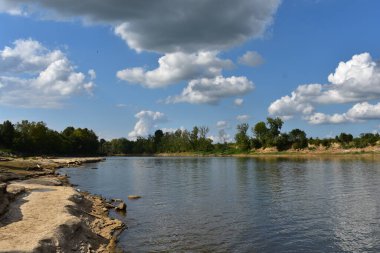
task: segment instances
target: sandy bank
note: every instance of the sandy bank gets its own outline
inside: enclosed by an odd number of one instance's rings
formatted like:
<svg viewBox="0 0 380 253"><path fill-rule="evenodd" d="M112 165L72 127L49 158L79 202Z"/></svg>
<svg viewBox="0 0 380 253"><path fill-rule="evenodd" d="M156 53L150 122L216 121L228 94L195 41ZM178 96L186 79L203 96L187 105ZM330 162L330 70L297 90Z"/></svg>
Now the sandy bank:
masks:
<svg viewBox="0 0 380 253"><path fill-rule="evenodd" d="M65 184L66 178L55 175L55 169L59 167L77 165L91 161L99 161L99 159L74 158L54 159L39 159L13 159L0 162L0 177L7 183L2 183L2 188L0 194L0 202L7 201L6 209L0 219L0 252L110 252L114 250L115 242L115 232L122 230L124 226L122 222L108 217L108 208L112 207L102 198L84 193L79 193L71 187Z"/></svg>
<svg viewBox="0 0 380 253"><path fill-rule="evenodd" d="M280 152L274 149L261 150L257 150L245 153L228 154L218 153L204 153L206 154L189 152L171 153L160 153L152 155L158 157L230 157L253 158L262 158L266 159L275 158L292 158L315 159L349 159L353 158L362 159L380 159L380 147L367 147L369 148L355 149L338 149L304 150L294 150L282 151Z"/></svg>

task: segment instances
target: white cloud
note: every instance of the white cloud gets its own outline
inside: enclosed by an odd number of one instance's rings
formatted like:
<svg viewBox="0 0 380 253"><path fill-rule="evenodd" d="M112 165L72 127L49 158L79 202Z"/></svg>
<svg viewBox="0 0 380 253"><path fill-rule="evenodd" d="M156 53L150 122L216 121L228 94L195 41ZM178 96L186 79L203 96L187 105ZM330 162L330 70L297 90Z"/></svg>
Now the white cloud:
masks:
<svg viewBox="0 0 380 253"><path fill-rule="evenodd" d="M226 97L239 95L243 95L249 92L254 89L254 84L245 77L236 77L234 76L226 78L222 76L218 76L214 78L207 78L197 79L190 81L187 87L183 90L181 94L173 97L168 97L166 100L167 103L176 103L185 102L195 104L200 104L204 103L213 104L217 104L221 99Z"/></svg>
<svg viewBox="0 0 380 253"><path fill-rule="evenodd" d="M296 90L292 92L291 96L285 96L275 101L269 106L268 110L270 115L290 117L298 113L305 114L309 114L313 112L314 108L310 102L312 102L311 97L320 92L321 85L317 84L311 84L309 85L303 85L299 86Z"/></svg>
<svg viewBox="0 0 380 253"><path fill-rule="evenodd" d="M36 13L43 17L58 20L81 19L86 23L99 23L108 24L115 27L115 33L127 42L128 46L138 51L174 52L181 51L193 52L201 50L221 50L242 43L248 39L260 37L272 22L272 18L280 4L280 0L205 0L201 1L185 0L180 1L162 0L141 0L137 1L133 0L83 0L79 1L75 0L56 1L38 0L31 1L23 0L1 0L0 11L11 13L20 13L24 9L29 13Z"/></svg>
<svg viewBox="0 0 380 253"><path fill-rule="evenodd" d="M247 51L243 56L239 57L238 62L240 64L249 66L254 67L258 66L264 63L264 59L263 58L258 52L254 51Z"/></svg>
<svg viewBox="0 0 380 253"><path fill-rule="evenodd" d="M244 99L240 98L236 98L234 101L234 104L237 106L242 106L244 102Z"/></svg>
<svg viewBox="0 0 380 253"><path fill-rule="evenodd" d="M300 85L296 90L291 93L291 96L285 96L273 102L268 108L269 114L284 117L291 117L298 114L305 115L312 115L316 105L325 104L337 104L355 102L364 102L373 99L380 99L380 68L377 63L373 61L369 53L362 53L364 54L354 55L351 60L344 62L340 62L334 73L328 75L329 84L312 84ZM344 120L336 114L334 118L326 118L321 115L317 114L317 118L309 122L316 122L325 121L330 122L340 122Z"/></svg>
<svg viewBox="0 0 380 253"><path fill-rule="evenodd" d="M330 115L322 113L315 113L309 116L305 116L309 123L314 124L337 124L349 122L359 122L365 120L376 120L380 119L380 103L373 105L366 102L361 102L363 103L358 103L352 106L346 113Z"/></svg>
<svg viewBox="0 0 380 253"><path fill-rule="evenodd" d="M138 67L125 69L117 72L117 77L122 80L126 81L130 83L140 84L146 87L155 88L163 87L180 82L203 77L207 78L214 77L221 74L222 69L227 68L231 68L234 64L229 60L223 60L217 57L217 52L202 52L189 54L180 52L168 53L158 59L159 67L153 70L147 71L145 69Z"/></svg>
<svg viewBox="0 0 380 253"><path fill-rule="evenodd" d="M186 130L184 126L179 127L181 128L161 128L161 130L165 133L173 133L177 131L178 130L184 131Z"/></svg>
<svg viewBox="0 0 380 253"><path fill-rule="evenodd" d="M62 106L62 101L70 97L71 95L85 91L91 93L94 86L93 81L88 81L86 75L80 72L75 72L75 68L67 58L64 53L58 50L51 51L44 47L38 41L30 40L15 40L13 48L7 47L0 51L0 104L21 107L49 108Z"/></svg>
<svg viewBox="0 0 380 253"><path fill-rule="evenodd" d="M352 121L344 114L336 114L330 115L322 113L315 113L311 115L306 117L305 117L311 125L312 124L338 124L345 123L349 121Z"/></svg>
<svg viewBox="0 0 380 253"><path fill-rule="evenodd" d="M212 135L207 137L207 138L211 139L214 144L217 143L229 143L233 142L233 139L232 139L230 134L226 133L223 129L221 130L220 130L217 136Z"/></svg>
<svg viewBox="0 0 380 253"><path fill-rule="evenodd" d="M218 129L219 128L220 129L224 129L229 127L229 125L227 121L218 121L216 125Z"/></svg>
<svg viewBox="0 0 380 253"><path fill-rule="evenodd" d="M88 75L89 74L91 80L97 79L96 78L96 74L95 70L91 69L88 71Z"/></svg>
<svg viewBox="0 0 380 253"><path fill-rule="evenodd" d="M250 118L250 116L248 115L238 115L236 118L236 120L240 122L244 122L244 123L248 121Z"/></svg>
<svg viewBox="0 0 380 253"><path fill-rule="evenodd" d="M136 138L140 136L142 137L146 137L155 127L157 123L162 123L167 121L167 119L164 113L159 112L147 111L140 111L140 112L135 115L135 116L138 120L135 125L133 131L131 131L128 135L129 139L136 140Z"/></svg>
<svg viewBox="0 0 380 253"><path fill-rule="evenodd" d="M370 104L367 102L362 102L364 103L359 103L354 105L351 109L348 110L347 115L350 118L358 119L362 120L371 119L380 119L380 103L378 103L374 105Z"/></svg>
<svg viewBox="0 0 380 253"><path fill-rule="evenodd" d="M24 40L20 39L13 42L13 47L6 46L3 50L0 51L0 74L12 74L23 73L34 74L38 73L48 67L51 63L66 57L60 50L56 50L50 51L46 48L42 46L40 42L30 39Z"/></svg>

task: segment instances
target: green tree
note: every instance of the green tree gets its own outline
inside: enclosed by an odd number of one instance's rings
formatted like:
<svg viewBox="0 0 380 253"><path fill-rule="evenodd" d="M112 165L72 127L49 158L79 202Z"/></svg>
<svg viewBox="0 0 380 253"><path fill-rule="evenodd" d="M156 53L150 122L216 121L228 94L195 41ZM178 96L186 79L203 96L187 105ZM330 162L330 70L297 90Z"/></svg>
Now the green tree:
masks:
<svg viewBox="0 0 380 253"><path fill-rule="evenodd" d="M268 117L267 119L267 123L269 127L269 131L273 137L278 136L283 125L283 120L281 118L277 118L279 117L273 119L273 118Z"/></svg>
<svg viewBox="0 0 380 253"><path fill-rule="evenodd" d="M211 151L213 148L212 144L212 140L208 138L207 137L208 131L209 133L209 128L206 126L202 126L199 128L199 132L198 149L199 151L208 152L206 151Z"/></svg>
<svg viewBox="0 0 380 253"><path fill-rule="evenodd" d="M276 139L280 134L281 133L280 131L282 127L283 123L283 121L279 118L278 117L273 119L273 118L268 117L267 119L268 131L269 132L266 139L266 146L275 146L276 144Z"/></svg>
<svg viewBox="0 0 380 253"><path fill-rule="evenodd" d="M160 130L156 130L154 134L154 151L156 152L160 152L161 150L162 139L164 136L164 135L163 131L159 129Z"/></svg>
<svg viewBox="0 0 380 253"><path fill-rule="evenodd" d="M303 149L307 147L308 145L308 141L305 132L299 129L293 129L293 130L289 132L289 140L292 144L292 147L295 149Z"/></svg>
<svg viewBox="0 0 380 253"><path fill-rule="evenodd" d="M260 144L255 141L255 143L254 147L259 147L266 146L267 139L269 134L269 130L266 125L263 121L259 121L252 129L252 131L254 135Z"/></svg>
<svg viewBox="0 0 380 253"><path fill-rule="evenodd" d="M292 143L289 138L289 135L285 133L283 133L279 135L274 139L275 145L278 151L282 151L287 150L291 147Z"/></svg>
<svg viewBox="0 0 380 253"><path fill-rule="evenodd" d="M199 128L196 126L194 126L192 131L190 135L190 142L192 146L192 148L194 151L198 149L198 140Z"/></svg>
<svg viewBox="0 0 380 253"><path fill-rule="evenodd" d="M349 143L353 141L353 137L352 134L341 133L340 135L335 137L335 138L342 146L343 147L348 147Z"/></svg>
<svg viewBox="0 0 380 253"><path fill-rule="evenodd" d="M0 125L0 146L2 146L5 148L12 148L15 135L15 130L14 126L11 122L7 120L8 121L4 121L3 124Z"/></svg>
<svg viewBox="0 0 380 253"><path fill-rule="evenodd" d="M244 151L248 151L250 148L250 143L249 138L247 134L248 128L249 130L249 126L247 123L243 123L238 125L237 126L237 132L235 136L235 140L237 145L240 150Z"/></svg>

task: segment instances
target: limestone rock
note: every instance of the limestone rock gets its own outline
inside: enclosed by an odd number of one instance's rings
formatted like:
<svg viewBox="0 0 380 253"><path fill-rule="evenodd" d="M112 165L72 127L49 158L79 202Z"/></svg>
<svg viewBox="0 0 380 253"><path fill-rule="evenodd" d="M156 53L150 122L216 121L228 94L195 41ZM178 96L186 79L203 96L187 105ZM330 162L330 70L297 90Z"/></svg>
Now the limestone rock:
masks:
<svg viewBox="0 0 380 253"><path fill-rule="evenodd" d="M125 211L126 211L126 204L123 202L121 202L117 207L116 205L116 210Z"/></svg>

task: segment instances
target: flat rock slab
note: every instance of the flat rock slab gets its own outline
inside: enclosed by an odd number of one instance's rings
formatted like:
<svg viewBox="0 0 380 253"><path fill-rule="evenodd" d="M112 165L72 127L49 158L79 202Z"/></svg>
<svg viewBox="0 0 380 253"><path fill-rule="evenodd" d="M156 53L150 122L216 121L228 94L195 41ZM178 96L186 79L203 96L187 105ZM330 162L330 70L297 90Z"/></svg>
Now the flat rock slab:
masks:
<svg viewBox="0 0 380 253"><path fill-rule="evenodd" d="M54 238L59 238L59 226L76 223L80 223L80 219L70 214L66 206L75 204L69 199L76 194L75 190L70 187L56 186L50 186L28 183L12 183L7 187L19 188L24 187L30 194L23 198L25 202L19 207L19 210L9 210L9 212L21 212L22 218L21 220L9 224L0 228L0 252L33 252L39 247L41 242L45 240L54 240Z"/></svg>
<svg viewBox="0 0 380 253"><path fill-rule="evenodd" d="M40 177L42 178L37 178L25 180L22 182L25 184L37 184L47 186L61 186L62 184L62 182L54 178L50 178L46 177L47 178Z"/></svg>
<svg viewBox="0 0 380 253"><path fill-rule="evenodd" d="M9 185L8 185L6 189L7 193L11 194L15 196L16 195L18 195L26 191L25 187L19 185L11 184Z"/></svg>

